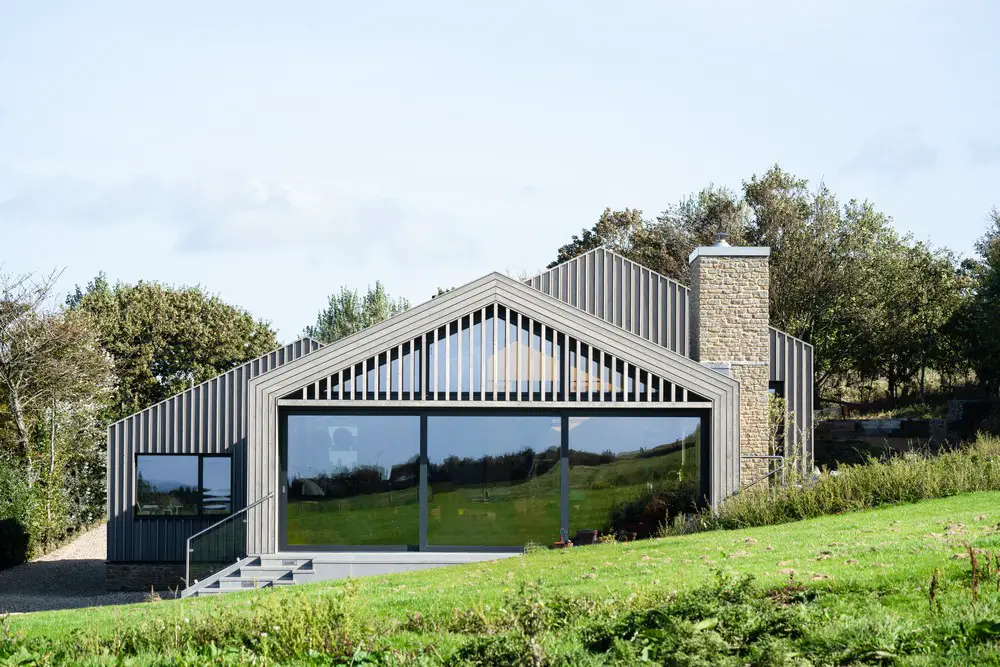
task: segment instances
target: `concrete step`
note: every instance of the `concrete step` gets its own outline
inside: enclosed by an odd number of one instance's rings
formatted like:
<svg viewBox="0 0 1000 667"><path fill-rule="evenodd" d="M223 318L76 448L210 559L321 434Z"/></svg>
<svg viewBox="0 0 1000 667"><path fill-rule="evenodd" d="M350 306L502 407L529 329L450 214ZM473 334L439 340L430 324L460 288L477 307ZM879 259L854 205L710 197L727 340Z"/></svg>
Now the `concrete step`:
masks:
<svg viewBox="0 0 1000 667"><path fill-rule="evenodd" d="M250 590L264 588L272 586L275 580L269 579L265 579L261 580L257 579L231 578L222 578L217 583L219 589L225 591Z"/></svg>
<svg viewBox="0 0 1000 667"><path fill-rule="evenodd" d="M305 566L311 566L313 561L312 557L304 557L300 558L276 555L272 556L264 555L256 558L256 562L250 564L268 568L275 567L290 569Z"/></svg>
<svg viewBox="0 0 1000 667"><path fill-rule="evenodd" d="M267 567L261 566L244 566L233 572L230 577L267 579L268 578L277 578L284 575L294 573L312 573L312 568Z"/></svg>

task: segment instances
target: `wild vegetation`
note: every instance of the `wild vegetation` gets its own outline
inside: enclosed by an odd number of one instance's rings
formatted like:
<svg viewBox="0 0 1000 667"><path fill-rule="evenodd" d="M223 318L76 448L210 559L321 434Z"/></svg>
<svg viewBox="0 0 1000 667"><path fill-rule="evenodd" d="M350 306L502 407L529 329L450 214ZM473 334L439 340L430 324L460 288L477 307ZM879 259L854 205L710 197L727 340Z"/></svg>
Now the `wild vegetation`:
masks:
<svg viewBox="0 0 1000 667"><path fill-rule="evenodd" d="M0 660L23 664L596 665L684 665L995 664L1000 645L998 571L1000 554L999 493L973 494L748 530L718 531L645 541L539 551L498 562L228 595L223 598L168 600L135 606L13 616L0 622Z"/></svg>
<svg viewBox="0 0 1000 667"><path fill-rule="evenodd" d="M0 567L21 562L50 549L106 516L105 464L108 423L277 347L275 335L267 324L197 288L175 288L154 283L109 285L103 274L59 304L55 294L56 275L0 275Z"/></svg>
<svg viewBox="0 0 1000 667"><path fill-rule="evenodd" d="M679 534L696 531L743 528L779 524L827 515L839 514L979 491L1000 491L1000 437L982 436L967 447L958 447L936 454L918 451L857 464L842 465L835 471L823 471L817 478L786 486L752 490L730 499L716 511L704 510L688 520L678 520L669 526L664 526L663 534Z"/></svg>

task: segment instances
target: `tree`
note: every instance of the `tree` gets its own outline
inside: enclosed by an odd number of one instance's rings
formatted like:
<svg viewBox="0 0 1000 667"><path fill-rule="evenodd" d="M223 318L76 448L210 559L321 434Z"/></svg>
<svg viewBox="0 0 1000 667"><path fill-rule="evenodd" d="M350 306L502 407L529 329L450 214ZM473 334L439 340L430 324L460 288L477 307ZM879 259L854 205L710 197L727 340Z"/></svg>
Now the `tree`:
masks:
<svg viewBox="0 0 1000 667"><path fill-rule="evenodd" d="M692 251L699 246L713 245L720 234L725 234L729 243L733 245L746 245L750 224L750 210L746 203L737 194L726 188L710 185L696 194L690 195L663 211L650 231L655 240L647 240L646 259L652 263L648 267L686 284L690 279L688 259Z"/></svg>
<svg viewBox="0 0 1000 667"><path fill-rule="evenodd" d="M330 295L327 307L318 313L316 324L305 327L304 334L325 343L331 343L358 332L410 308L410 302L404 298L395 299L390 296L381 282L377 280L373 289L371 286L363 297L356 291L343 286L338 294Z"/></svg>
<svg viewBox="0 0 1000 667"><path fill-rule="evenodd" d="M614 212L607 208L595 226L560 248L555 265L602 244L660 273L688 283L688 258L694 247L713 244L718 233L725 233L733 245L770 246L770 320L773 325L814 345L817 394L847 379L873 386L876 380L887 379L892 396L922 380L928 367L944 367L956 354L955 338L939 335L955 318L969 285L951 254L898 236L889 217L878 211L872 203L853 200L842 206L823 182L811 190L808 181L774 166L744 182L741 194L712 185L668 208L653 222L644 221L636 209ZM1000 382L1000 352L998 348L998 378ZM993 238L1000 237L999 222Z"/></svg>
<svg viewBox="0 0 1000 667"><path fill-rule="evenodd" d="M956 327L964 341L965 355L970 361L979 380L990 395L995 396L1000 392L1000 333L997 326L1000 321L1000 209L995 207L987 214L987 230L976 244L977 258L965 266L975 281L975 287L969 302L963 310Z"/></svg>
<svg viewBox="0 0 1000 667"><path fill-rule="evenodd" d="M0 419L8 423L13 431L13 456L24 465L30 489L41 475L41 454L37 449L39 438L32 436L39 420L51 406L49 417L54 428L55 412L59 403L92 402L110 383L110 362L98 343L97 331L88 315L67 309L52 309L49 303L57 274L37 278L30 274L0 276L0 405L4 406ZM48 442L51 472L55 467L55 435Z"/></svg>
<svg viewBox="0 0 1000 667"><path fill-rule="evenodd" d="M126 416L276 348L278 342L268 322L255 319L250 313L205 293L200 287L171 287L156 282L118 283L112 287L101 273L83 289L78 288L66 301L71 310L88 314L97 325L101 345L113 360L117 381L108 418L113 420Z"/></svg>
<svg viewBox="0 0 1000 667"><path fill-rule="evenodd" d="M641 257L653 262L658 252L658 238L652 224L643 218L641 210L627 208L621 211L616 211L606 208L592 229L583 229L580 236L573 235L571 242L558 249L557 258L546 267L551 268L568 260L602 246L629 257Z"/></svg>

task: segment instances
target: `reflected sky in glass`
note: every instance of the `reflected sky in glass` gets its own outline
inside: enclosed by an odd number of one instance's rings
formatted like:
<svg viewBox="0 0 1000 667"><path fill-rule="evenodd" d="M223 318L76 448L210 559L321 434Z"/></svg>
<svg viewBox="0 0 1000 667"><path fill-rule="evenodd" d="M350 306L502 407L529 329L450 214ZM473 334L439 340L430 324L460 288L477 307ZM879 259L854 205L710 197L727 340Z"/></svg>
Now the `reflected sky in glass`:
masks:
<svg viewBox="0 0 1000 667"><path fill-rule="evenodd" d="M603 417L569 417L569 444L571 450L599 453L609 450L613 453L620 454L637 451L641 448L650 449L675 442L691 435L697 430L700 424L700 419L696 417L677 417L623 416Z"/></svg>
<svg viewBox="0 0 1000 667"><path fill-rule="evenodd" d="M137 456L137 463L138 474L154 491L163 492L170 492L182 486L191 487L198 487L198 464L199 458L195 456Z"/></svg>
<svg viewBox="0 0 1000 667"><path fill-rule="evenodd" d="M203 459L203 488L214 493L229 493L231 486L231 460L227 457L207 457Z"/></svg>
<svg viewBox="0 0 1000 667"><path fill-rule="evenodd" d="M334 415L289 415L288 420L288 475L289 483L299 478L310 478L350 471L360 466L373 466L381 469L384 479L388 479L394 466L411 461L419 455L419 416L384 416L374 415L356 416Z"/></svg>
<svg viewBox="0 0 1000 667"><path fill-rule="evenodd" d="M429 417L428 422L428 457L431 463L441 463L446 457L473 458L519 451L529 448L539 453L551 447L560 447L560 418L543 416L448 416L444 417Z"/></svg>

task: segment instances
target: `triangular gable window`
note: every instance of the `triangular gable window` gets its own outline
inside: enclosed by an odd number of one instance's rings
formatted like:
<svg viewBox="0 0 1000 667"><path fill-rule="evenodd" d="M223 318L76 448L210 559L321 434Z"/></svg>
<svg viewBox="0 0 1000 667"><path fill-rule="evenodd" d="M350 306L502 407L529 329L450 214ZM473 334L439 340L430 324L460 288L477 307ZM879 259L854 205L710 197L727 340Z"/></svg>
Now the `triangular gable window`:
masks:
<svg viewBox="0 0 1000 667"><path fill-rule="evenodd" d="M701 403L707 400L670 381L563 332L499 304L475 310L402 344L347 367L285 395L285 400L412 401L447 401L645 403Z"/></svg>

